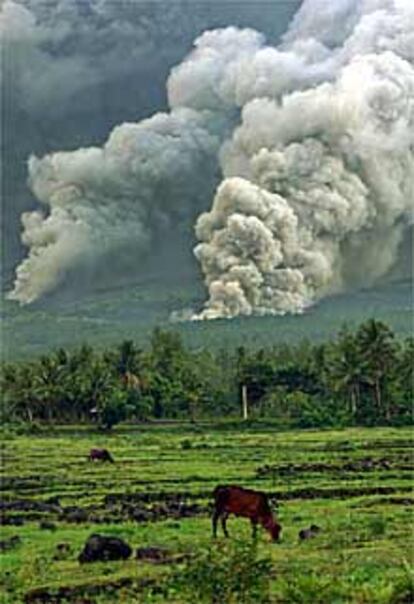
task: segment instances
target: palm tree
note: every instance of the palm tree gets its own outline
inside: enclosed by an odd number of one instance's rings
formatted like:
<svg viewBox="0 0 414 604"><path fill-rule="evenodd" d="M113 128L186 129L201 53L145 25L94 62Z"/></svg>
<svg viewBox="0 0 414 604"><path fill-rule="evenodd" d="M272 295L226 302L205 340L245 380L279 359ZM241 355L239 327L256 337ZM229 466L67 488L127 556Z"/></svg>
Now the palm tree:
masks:
<svg viewBox="0 0 414 604"><path fill-rule="evenodd" d="M394 334L388 326L380 321L372 319L361 325L357 332L356 337L360 354L366 365L367 369L368 382L371 386L373 390L374 402L380 415L384 414L386 419L390 420L390 406L388 401L384 400L384 388L387 375L395 362L395 353Z"/></svg>
<svg viewBox="0 0 414 604"><path fill-rule="evenodd" d="M134 373L140 357L141 355L141 350L137 349L133 341L129 340L126 340L122 342L117 351L117 355L116 366L118 372L121 376L126 374L127 372Z"/></svg>
<svg viewBox="0 0 414 604"><path fill-rule="evenodd" d="M329 377L333 380L333 389L342 392L349 398L350 412L354 419L358 412L360 402L361 386L365 379L366 368L363 360L360 355L357 342L353 335L346 332L341 335L341 339L335 348L333 354L329 368Z"/></svg>
<svg viewBox="0 0 414 604"><path fill-rule="evenodd" d="M7 414L7 418L17 418L25 420L32 423L37 410L37 402L33 393L33 387L35 372L32 364L16 364L3 365L1 377L1 389L3 397L2 412Z"/></svg>
<svg viewBox="0 0 414 604"><path fill-rule="evenodd" d="M33 391L39 403L41 416L51 421L55 415L61 415L66 401L65 386L65 377L69 368L69 357L67 353L63 348L48 356L42 356L36 366L36 373L33 386Z"/></svg>

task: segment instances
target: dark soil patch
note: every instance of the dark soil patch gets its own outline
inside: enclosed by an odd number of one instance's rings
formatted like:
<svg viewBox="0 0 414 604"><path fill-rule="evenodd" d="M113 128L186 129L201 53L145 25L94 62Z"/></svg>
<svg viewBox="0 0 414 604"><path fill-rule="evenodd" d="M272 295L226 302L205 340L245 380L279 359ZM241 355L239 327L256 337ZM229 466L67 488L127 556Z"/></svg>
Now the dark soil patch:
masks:
<svg viewBox="0 0 414 604"><path fill-rule="evenodd" d="M18 535L14 535L6 539L0 541L0 552L4 552L13 549L21 543L21 539Z"/></svg>
<svg viewBox="0 0 414 604"><path fill-rule="evenodd" d="M3 492L5 497L19 495L23 497L31 496L32 494L37 496L42 495L47 496L48 493L58 491L63 494L67 491L82 490L86 493L90 493L93 490L102 485L102 481L98 483L97 481L89 480L74 480L62 483L62 480L55 476L34 476L23 478L19 478L11 476L3 476L0 481L0 491Z"/></svg>
<svg viewBox="0 0 414 604"><path fill-rule="evenodd" d="M1 478L0 485L0 491L16 490L37 489L41 486L48 484L44 477L40 476L33 475L29 477L23 477L5 476Z"/></svg>
<svg viewBox="0 0 414 604"><path fill-rule="evenodd" d="M24 604L40 604L44 603L51 604L59 604L63 601L81 603L89 602L92 604L95 600L88 599L102 594L105 592L115 594L121 589L130 587L134 587L134 590L141 591L153 585L156 583L154 579L149 579L137 581L133 581L133 579L127 577L105 583L80 585L74 586L62 586L58 588L51 588L45 587L33 589L27 592L24 597Z"/></svg>
<svg viewBox="0 0 414 604"><path fill-rule="evenodd" d="M319 488L297 489L286 492L278 492L268 493L269 497L279 500L308 499L345 499L355 497L374 495L385 495L392 494L396 492L412 492L411 487L359 487L349 488L341 487L339 488Z"/></svg>
<svg viewBox="0 0 414 604"><path fill-rule="evenodd" d="M108 523L120 523L126 520L133 520L137 522L151 522L167 519L178 520L184 518L205 514L209 508L194 501L199 495L194 496L190 493L159 493L117 494L109 494L104 497L102 504L94 504L87 506L60 506L57 497L42 501L27 499L11 499L0 503L0 525L14 525L19 526L29 521L37 521L42 524L41 529L46 522L48 526L55 521L79 524L88 522L97 524ZM212 493L209 492L204 495L209 498Z"/></svg>
<svg viewBox="0 0 414 604"><path fill-rule="evenodd" d="M48 502L44 502L35 500L27 499L16 499L7 501L4 500L0 502L0 511L11 511L30 512L32 511L46 513L55 513L60 511L60 505L56 503L56 499L52 504L49 499Z"/></svg>
<svg viewBox="0 0 414 604"><path fill-rule="evenodd" d="M414 443L414 438L412 439L407 439L385 440L387 439L382 440L372 441L368 443L369 448L407 448L412 450Z"/></svg>
<svg viewBox="0 0 414 604"><path fill-rule="evenodd" d="M0 514L0 526L23 526L25 522L25 517L21 515L6 515L2 514L1 516Z"/></svg>
<svg viewBox="0 0 414 604"><path fill-rule="evenodd" d="M189 558L189 554L175 554L169 550L165 548L157 547L145 547L137 548L136 553L136 559L143 562L149 562L155 564L177 564L186 560Z"/></svg>
<svg viewBox="0 0 414 604"><path fill-rule="evenodd" d="M183 478L161 478L156 481L158 485L184 485L197 483L206 484L211 484L215 485L217 481L214 477L204 477L197 475L187 476ZM152 486L154 483L153 479L139 480L134 479L134 485L141 486Z"/></svg>
<svg viewBox="0 0 414 604"><path fill-rule="evenodd" d="M39 529L43 530L47 530L52 531L56 530L56 526L55 524L51 522L46 520L42 520L39 524Z"/></svg>
<svg viewBox="0 0 414 604"><path fill-rule="evenodd" d="M6 500L0 501L0 525L11 525L20 526L29 521L43 521L45 516L47 517L54 516L61 510L60 506L56 504L56 499L53 503L34 500L26 499L15 499L13 500Z"/></svg>
<svg viewBox="0 0 414 604"><path fill-rule="evenodd" d="M357 508L362 508L373 507L379 505L395 505L410 506L414 505L414 498L410 497L386 497L382 498L378 498L359 504L351 506Z"/></svg>
<svg viewBox="0 0 414 604"><path fill-rule="evenodd" d="M210 491L196 493L184 492L161 492L126 494L112 493L105 496L101 504L94 504L87 506L72 506L60 507L57 497L44 501L21 499L0 502L0 525L20 526L27 522L35 521L49 525L53 522L105 524L113 523L118 524L128 520L138 522L154 522L170 519L176 521L187 518L210 514L212 497ZM391 495L398 492L412 492L411 486L403 487L382 486L362 487L343 487L334 488L306 488L268 493L271 497L281 501L300 499L345 499L353 497L376 495ZM200 499L209 501L208 504L200 503Z"/></svg>
<svg viewBox="0 0 414 604"><path fill-rule="evenodd" d="M414 464L410 463L396 464L394 461L387 458L376 458L369 457L361 459L334 464L320 462L295 464L296 463L270 465L266 464L256 469L256 478L264 478L277 476L287 476L304 473L349 473L362 472L385 471L393 469L397 469L414 471Z"/></svg>
<svg viewBox="0 0 414 604"><path fill-rule="evenodd" d="M137 497L128 495L124 496L107 496L104 501L113 509L117 510L120 515L139 522L163 520L169 518L176 520L205 514L209 508L204 505L189 501L180 494L173 494L165 493L153 499L152 494L139 494ZM148 504L149 500L153 503Z"/></svg>
<svg viewBox="0 0 414 604"><path fill-rule="evenodd" d="M321 450L333 452L338 451L347 451L375 449L385 449L389 450L396 449L400 450L403 449L407 449L412 450L414 443L414 439L399 439L393 440L385 439L383 440L375 440L367 442L342 441L336 442L328 442L320 447L310 448L309 446L308 450L320 451Z"/></svg>
<svg viewBox="0 0 414 604"><path fill-rule="evenodd" d="M189 491L172 492L160 491L154 491L152 492L142 492L125 494L123 493L110 493L104 497L104 501L105 505L111 505L119 503L125 503L146 504L154 502L167 502L176 501L195 500L203 498L207 496L210 497L213 491L209 491L196 493Z"/></svg>

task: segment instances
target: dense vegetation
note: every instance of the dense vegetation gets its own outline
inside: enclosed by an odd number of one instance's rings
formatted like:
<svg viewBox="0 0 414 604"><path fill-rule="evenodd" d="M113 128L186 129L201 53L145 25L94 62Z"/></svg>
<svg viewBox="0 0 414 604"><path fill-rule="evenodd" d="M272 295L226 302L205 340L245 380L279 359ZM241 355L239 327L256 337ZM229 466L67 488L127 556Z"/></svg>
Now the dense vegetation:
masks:
<svg viewBox="0 0 414 604"><path fill-rule="evenodd" d="M154 329L148 349L140 349L131 341L125 341L117 347L102 352L86 345L72 351L61 349L32 361L6 364L2 367L3 415L7 421L83 422L96 421L106 429L124 420L173 419L234 418L240 415L241 392L246 391L250 420L260 418L273 419L279 427L311 427L384 424L403 425L412 421L413 339L398 340L391 329L381 321L369 320L353 331L344 328L333 341L314 345L305 340L299 345L279 345L252 351L241 346L233 352L223 349L215 353L205 349L195 350L187 348L177 333Z"/></svg>

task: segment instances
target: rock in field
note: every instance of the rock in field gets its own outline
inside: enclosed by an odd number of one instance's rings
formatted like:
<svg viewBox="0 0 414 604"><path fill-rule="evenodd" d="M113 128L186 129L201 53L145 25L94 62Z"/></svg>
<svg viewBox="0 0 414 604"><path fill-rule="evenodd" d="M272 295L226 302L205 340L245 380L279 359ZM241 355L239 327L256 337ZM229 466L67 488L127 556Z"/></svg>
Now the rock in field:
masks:
<svg viewBox="0 0 414 604"><path fill-rule="evenodd" d="M86 563L98 561L117 560L126 560L132 555L132 549L126 542L119 538L115 537L110 537L97 534L93 534L88 539L83 549L78 558L80 563Z"/></svg>
<svg viewBox="0 0 414 604"><path fill-rule="evenodd" d="M309 529L303 529L299 531L299 538L300 540L304 540L315 537L322 530L319 526L315 525L311 525Z"/></svg>

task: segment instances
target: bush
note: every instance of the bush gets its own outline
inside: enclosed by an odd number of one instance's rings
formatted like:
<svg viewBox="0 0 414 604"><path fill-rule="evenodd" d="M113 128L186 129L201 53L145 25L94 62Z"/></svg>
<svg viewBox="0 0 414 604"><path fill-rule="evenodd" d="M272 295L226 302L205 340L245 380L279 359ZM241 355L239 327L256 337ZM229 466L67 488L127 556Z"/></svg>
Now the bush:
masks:
<svg viewBox="0 0 414 604"><path fill-rule="evenodd" d="M392 594L390 598L390 604L405 604L414 602L414 574L408 563L404 559L403 568L403 573L397 580L393 587Z"/></svg>
<svg viewBox="0 0 414 604"><path fill-rule="evenodd" d="M278 420L280 427L289 428L309 428L342 427L348 424L350 420L348 412L345 408L340 406L336 400L322 397L319 395L312 395L299 390L289 392L285 389L277 386L273 391L268 394L263 403L262 408L266 415Z"/></svg>
<svg viewBox="0 0 414 604"><path fill-rule="evenodd" d="M120 391L114 391L110 397L103 404L99 410L100 421L102 428L109 430L115 425L126 419L127 415L127 407L125 394Z"/></svg>
<svg viewBox="0 0 414 604"><path fill-rule="evenodd" d="M367 528L371 537L377 537L385 535L387 527L387 521L385 517L381 515L376 515L368 520Z"/></svg>
<svg viewBox="0 0 414 604"><path fill-rule="evenodd" d="M257 543L249 542L216 543L207 549L200 552L188 562L184 568L172 578L170 586L173 592L178 593L183 601L191 603L198 602L208 604L265 604L270 602L270 578L272 566L270 557L260 558L257 552Z"/></svg>
<svg viewBox="0 0 414 604"><path fill-rule="evenodd" d="M339 582L335 582L329 577L324 577L310 571L310 572L295 576L293 576L288 580L283 582L282 586L283 602L288 602L294 604L324 604L344 601L343 596Z"/></svg>
<svg viewBox="0 0 414 604"><path fill-rule="evenodd" d="M192 441L189 439L182 439L184 440L180 441L180 445L182 450L188 450L192 448Z"/></svg>

